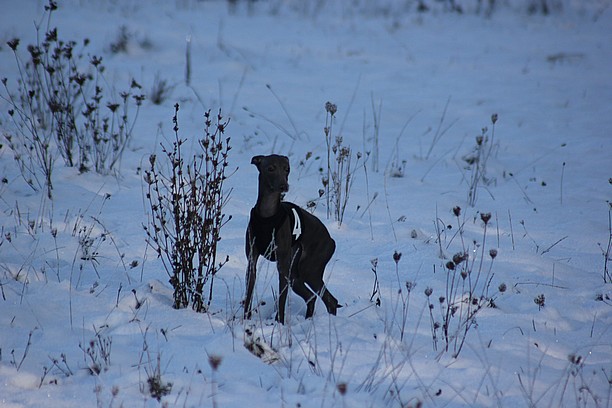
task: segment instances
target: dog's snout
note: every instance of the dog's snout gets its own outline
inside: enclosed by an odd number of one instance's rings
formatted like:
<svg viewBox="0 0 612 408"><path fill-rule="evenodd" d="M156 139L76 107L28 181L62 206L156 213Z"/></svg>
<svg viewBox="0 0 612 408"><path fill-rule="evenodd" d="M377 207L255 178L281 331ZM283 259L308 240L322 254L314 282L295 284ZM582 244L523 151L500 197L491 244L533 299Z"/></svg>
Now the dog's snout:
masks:
<svg viewBox="0 0 612 408"><path fill-rule="evenodd" d="M269 189L273 192L279 192L281 193L288 192L289 189L289 185L287 180L278 179L274 180L275 179L271 180L268 180L267 184Z"/></svg>

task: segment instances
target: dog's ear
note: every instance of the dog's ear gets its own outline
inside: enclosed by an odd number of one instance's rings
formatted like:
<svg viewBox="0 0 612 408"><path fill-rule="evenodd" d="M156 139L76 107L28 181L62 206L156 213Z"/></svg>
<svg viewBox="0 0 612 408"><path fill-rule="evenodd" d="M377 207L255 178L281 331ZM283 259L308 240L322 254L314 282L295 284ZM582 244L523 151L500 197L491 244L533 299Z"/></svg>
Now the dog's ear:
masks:
<svg viewBox="0 0 612 408"><path fill-rule="evenodd" d="M290 165L289 158L286 156L281 156L286 163L287 168L290 172Z"/></svg>
<svg viewBox="0 0 612 408"><path fill-rule="evenodd" d="M259 155L253 157L252 156L251 163L259 168L259 166L261 163L264 157L265 156Z"/></svg>

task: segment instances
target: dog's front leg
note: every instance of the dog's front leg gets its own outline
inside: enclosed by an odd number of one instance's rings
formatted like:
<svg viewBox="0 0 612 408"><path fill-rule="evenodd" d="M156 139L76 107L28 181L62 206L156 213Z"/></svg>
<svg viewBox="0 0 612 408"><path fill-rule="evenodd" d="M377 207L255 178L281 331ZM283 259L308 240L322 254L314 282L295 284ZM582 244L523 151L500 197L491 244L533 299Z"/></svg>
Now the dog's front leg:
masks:
<svg viewBox="0 0 612 408"><path fill-rule="evenodd" d="M276 313L276 321L282 324L285 324L285 306L287 303L287 295L289 291L289 274L287 270L281 267L279 261L278 268L278 310Z"/></svg>
<svg viewBox="0 0 612 408"><path fill-rule="evenodd" d="M277 246L276 250L277 266L279 277L279 292L277 313L276 320L282 324L284 324L286 303L290 285L290 278L291 260L292 256L291 251L290 240L280 240L278 235L282 235L282 229L280 234L277 233L276 237ZM285 231L284 236L289 236L289 231Z"/></svg>
<svg viewBox="0 0 612 408"><path fill-rule="evenodd" d="M251 319L251 308L252 298L256 277L256 260L249 259L247 268L246 279L246 294L244 302L244 319Z"/></svg>
<svg viewBox="0 0 612 408"><path fill-rule="evenodd" d="M292 260L291 235L290 222L286 221L274 233L273 239L274 239L277 268L279 276L279 290L277 312L276 320L282 324L285 322L285 311L288 293L289 291L291 260Z"/></svg>
<svg viewBox="0 0 612 408"><path fill-rule="evenodd" d="M256 278L256 272L257 262L259 255L255 246L254 241L250 235L250 230L247 231L246 248L247 261L246 282L246 294L243 307L244 309L244 319L251 319L251 307L252 299Z"/></svg>

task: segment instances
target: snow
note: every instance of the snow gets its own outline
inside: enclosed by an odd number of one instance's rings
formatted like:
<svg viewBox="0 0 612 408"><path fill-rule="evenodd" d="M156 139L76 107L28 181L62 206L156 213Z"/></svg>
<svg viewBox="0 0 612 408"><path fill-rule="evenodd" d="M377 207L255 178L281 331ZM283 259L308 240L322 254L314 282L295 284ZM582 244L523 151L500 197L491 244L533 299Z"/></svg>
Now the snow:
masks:
<svg viewBox="0 0 612 408"><path fill-rule="evenodd" d="M64 39L91 39L90 53L103 56L108 84L122 90L134 77L148 93L157 75L173 86L171 97L158 106L145 101L117 175L82 174L55 162L53 201L25 185L4 138L0 144L0 226L0 285L0 407L81 406L357 407L406 406L468 406L609 407L612 372L612 285L604 282L604 253L610 233L612 122L612 46L610 1L554 1L564 6L548 15L526 13L527 1L501 2L489 18L474 11L476 2L464 1L466 13L460 15L433 1L429 12L417 13L415 2L369 2L263 1L230 9L225 1L63 1L52 19ZM288 199L303 206L318 198L326 152L324 132L326 100L339 106L333 129L354 152L371 152L365 166L357 168L343 224L326 217L325 200L318 200L315 213L328 227L338 247L326 270L325 284L344 307L332 318L319 301L313 320L304 320L305 306L299 297L290 295L285 326L275 323L276 266L260 261L254 301L263 303L251 321L241 319L245 269L244 232L257 192L257 170L249 164L252 155L274 153L289 155L292 167ZM221 231L218 254L230 259L216 277L210 314L172 308L172 288L162 264L146 244L147 205L142 177L150 154L171 143L173 106L179 102L179 134L195 149L207 108L231 118L226 135L231 136L229 201L223 212L233 217ZM463 240L477 269L483 252L482 280L491 267L495 307L480 310L458 357L445 351L440 331L435 351L426 288L432 288L433 317L440 321L438 298L446 292L446 262L463 249L457 223L463 223ZM33 23L42 15L43 2L6 0L0 18L0 73L14 83L19 74L7 41L19 36L23 49L36 38ZM494 150L487 164L488 185L480 183L475 207L467 205L470 176L463 157L472 153L483 126L491 135L493 113L497 113ZM148 379L156 376L172 390L158 402L148 391ZM127 52L112 54L109 48L124 25L130 35ZM185 51L190 38L192 58L191 88L185 85ZM380 307L370 300L374 286L373 259L377 259ZM0 100L2 133L9 131L6 100ZM379 171L373 168L375 128L379 128ZM391 177L392 167L404 160L403 177ZM93 373L88 347L93 347L100 373ZM485 233L481 213L493 214ZM246 349L245 343L262 350L259 358ZM92 239L88 254L78 240ZM209 361L216 356L222 361L215 371ZM452 215L454 206L462 207L460 219ZM499 251L494 261L487 254L492 247ZM533 300L544 294L543 308ZM496 293L502 282L507 291Z"/></svg>

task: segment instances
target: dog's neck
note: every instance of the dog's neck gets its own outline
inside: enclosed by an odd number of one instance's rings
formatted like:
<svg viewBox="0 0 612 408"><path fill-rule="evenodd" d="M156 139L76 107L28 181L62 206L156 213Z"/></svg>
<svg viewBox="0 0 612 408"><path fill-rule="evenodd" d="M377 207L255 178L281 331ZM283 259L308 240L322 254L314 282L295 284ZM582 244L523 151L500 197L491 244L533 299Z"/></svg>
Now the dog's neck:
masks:
<svg viewBox="0 0 612 408"><path fill-rule="evenodd" d="M256 211L260 217L264 218L268 218L274 216L278 211L280 207L281 203L281 193L279 192L262 191L261 185L260 187L257 202L255 207Z"/></svg>

